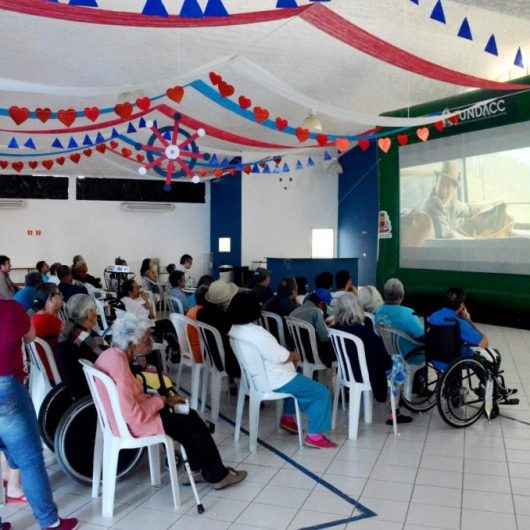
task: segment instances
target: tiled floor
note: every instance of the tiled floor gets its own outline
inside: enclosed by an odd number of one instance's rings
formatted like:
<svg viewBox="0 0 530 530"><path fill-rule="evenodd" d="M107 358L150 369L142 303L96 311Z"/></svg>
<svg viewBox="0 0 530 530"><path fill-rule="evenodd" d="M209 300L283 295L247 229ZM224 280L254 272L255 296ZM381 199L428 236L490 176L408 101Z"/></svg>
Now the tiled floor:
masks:
<svg viewBox="0 0 530 530"><path fill-rule="evenodd" d="M395 439L383 423L385 408L376 406L373 425L362 425L357 442L347 441L345 419L342 414L334 437L340 448L331 451L299 450L296 437L278 432L274 425L274 406L262 410L261 437L285 456L281 456L261 446L253 456L248 451L248 439L243 435L239 446L234 445L232 424L220 421L215 437L227 464L249 470L249 480L237 487L219 493L206 486L201 487L201 496L207 512L198 516L188 487L181 487L182 507L177 513L173 509L167 477L162 488L150 488L145 466L117 487L115 517L111 520L102 518L100 501L91 500L89 489L72 482L59 469L52 455L48 455L50 477L61 513L74 515L83 521L83 530L101 530L107 528L130 530L218 530L327 528L368 530L530 530L530 413L528 396L530 392L530 332L482 325L494 345L501 350L509 384L518 388L521 405L503 409L503 413L524 423L505 418L496 419L490 425L484 418L466 430L453 429L444 424L435 409L431 414L416 417L412 424L402 427L400 437ZM12 521L16 530L35 528L35 523L28 509L3 508L3 516ZM233 418L234 403L224 397L226 404L222 412ZM378 515L352 521L363 514L362 505Z"/></svg>

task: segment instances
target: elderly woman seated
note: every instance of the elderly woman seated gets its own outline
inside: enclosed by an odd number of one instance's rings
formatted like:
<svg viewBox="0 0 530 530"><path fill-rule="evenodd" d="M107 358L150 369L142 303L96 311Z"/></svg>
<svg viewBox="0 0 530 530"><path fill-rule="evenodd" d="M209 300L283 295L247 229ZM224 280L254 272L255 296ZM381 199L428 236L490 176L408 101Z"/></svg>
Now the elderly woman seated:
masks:
<svg viewBox="0 0 530 530"><path fill-rule="evenodd" d="M144 393L143 388L130 370L129 364L136 355L144 355L152 350L152 342L149 322L139 319L131 314L125 314L112 325L112 347L101 354L94 365L112 378L117 387L121 411L133 436L151 436L165 433L183 445L187 452L194 477L196 482L210 482L217 491L243 481L248 476L246 472L224 466L217 448L205 424L197 413L192 409L187 415L176 412L172 409L185 400L178 395L160 396L150 396Z"/></svg>
<svg viewBox="0 0 530 530"><path fill-rule="evenodd" d="M370 381L374 397L379 402L386 402L388 392L386 371L392 369L392 361L386 350L382 340L375 332L373 323L370 319L365 317L365 313L360 304L357 296L352 293L345 294L337 300L335 308L335 329L355 335L363 342ZM351 340L347 345L347 352L356 381L362 381L361 372L357 353Z"/></svg>
<svg viewBox="0 0 530 530"><path fill-rule="evenodd" d="M383 299L377 288L371 285L360 287L358 296L358 300L365 313L367 313L374 316L377 311L384 303Z"/></svg>

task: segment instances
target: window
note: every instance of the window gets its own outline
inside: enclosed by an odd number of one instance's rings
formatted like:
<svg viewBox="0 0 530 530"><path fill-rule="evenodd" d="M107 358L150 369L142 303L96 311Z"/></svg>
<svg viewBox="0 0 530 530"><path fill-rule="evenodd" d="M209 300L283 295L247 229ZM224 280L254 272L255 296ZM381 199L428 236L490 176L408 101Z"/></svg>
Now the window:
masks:
<svg viewBox="0 0 530 530"><path fill-rule="evenodd" d="M231 238L227 237L223 237L219 238L219 252L222 253L230 253L231 251Z"/></svg>
<svg viewBox="0 0 530 530"><path fill-rule="evenodd" d="M312 229L312 258L334 258L334 229Z"/></svg>

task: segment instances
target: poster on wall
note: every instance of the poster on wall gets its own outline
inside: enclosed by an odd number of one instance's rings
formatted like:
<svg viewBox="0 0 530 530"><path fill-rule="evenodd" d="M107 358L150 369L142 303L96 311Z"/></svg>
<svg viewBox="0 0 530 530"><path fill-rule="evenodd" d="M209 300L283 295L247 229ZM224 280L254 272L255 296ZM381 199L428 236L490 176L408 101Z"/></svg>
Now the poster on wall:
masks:
<svg viewBox="0 0 530 530"><path fill-rule="evenodd" d="M407 268L514 274L530 274L530 147L465 157L403 168L400 172L400 267Z"/></svg>
<svg viewBox="0 0 530 530"><path fill-rule="evenodd" d="M387 211L383 210L379 212L379 225L378 231L379 239L392 239L392 227L391 223L390 218Z"/></svg>

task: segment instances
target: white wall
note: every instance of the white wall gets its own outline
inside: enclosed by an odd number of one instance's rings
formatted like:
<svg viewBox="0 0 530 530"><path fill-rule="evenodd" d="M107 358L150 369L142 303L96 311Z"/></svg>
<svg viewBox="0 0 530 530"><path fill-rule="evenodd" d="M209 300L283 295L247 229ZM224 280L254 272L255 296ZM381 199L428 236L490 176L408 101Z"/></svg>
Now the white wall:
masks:
<svg viewBox="0 0 530 530"><path fill-rule="evenodd" d="M311 258L311 232L313 228L333 228L337 233L338 215L338 176L330 171L318 161L315 167L283 174L258 175L258 174L243 175L242 204L243 227L242 232L242 265L249 265L266 257ZM288 164L294 168L295 163Z"/></svg>
<svg viewBox="0 0 530 530"><path fill-rule="evenodd" d="M166 213L125 212L120 207L120 202L94 201L75 201L75 178L70 178L69 201L27 200L26 208L11 210L0 210L0 254L10 255L13 267L33 267L38 260L43 259L51 263L57 261L70 265L75 254L83 254L89 265L89 271L96 276L102 276L105 267L114 263L115 257L120 256L126 259L132 271L138 272L143 257L160 258L161 267L171 262L176 264L183 253L188 253L195 257L194 272L197 276L207 271L209 265L210 239L210 220L209 187L207 187L207 200L205 204L176 204L176 209ZM26 235L28 229L43 230L40 237ZM20 273L14 277L20 280Z"/></svg>

